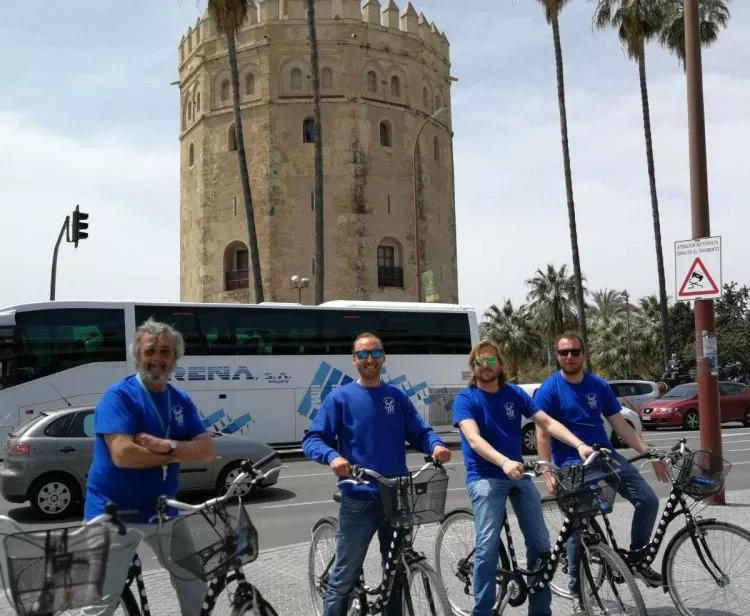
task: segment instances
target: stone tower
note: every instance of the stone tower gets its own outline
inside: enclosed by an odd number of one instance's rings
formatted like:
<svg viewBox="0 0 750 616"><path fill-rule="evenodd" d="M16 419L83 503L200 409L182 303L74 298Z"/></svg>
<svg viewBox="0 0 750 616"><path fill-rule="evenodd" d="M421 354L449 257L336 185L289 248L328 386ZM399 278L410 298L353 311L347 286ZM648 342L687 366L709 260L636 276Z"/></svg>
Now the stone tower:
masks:
<svg viewBox="0 0 750 616"><path fill-rule="evenodd" d="M417 235L423 301L458 302L453 153L450 108L450 76L449 44L445 36L409 3L402 10L391 0L382 5L376 0L315 0L319 45L324 166L325 258L325 299L416 301ZM243 127L257 231L265 298L269 301L298 301L298 289L290 288L292 275L310 278L310 288L301 291L302 303L314 302L314 123L305 0L260 0L237 37ZM226 38L217 35L215 25L206 14L184 36L179 46L181 231L181 297L183 301L254 302L248 270L247 227L237 161ZM443 106L448 109L430 119Z"/></svg>

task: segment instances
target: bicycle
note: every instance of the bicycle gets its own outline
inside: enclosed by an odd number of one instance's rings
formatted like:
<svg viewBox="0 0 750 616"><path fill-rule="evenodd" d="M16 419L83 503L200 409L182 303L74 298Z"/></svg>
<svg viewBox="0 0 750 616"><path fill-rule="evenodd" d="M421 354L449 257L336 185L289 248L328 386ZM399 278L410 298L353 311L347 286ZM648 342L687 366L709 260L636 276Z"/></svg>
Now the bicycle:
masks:
<svg viewBox="0 0 750 616"><path fill-rule="evenodd" d="M351 477L338 481L338 486L344 484L363 485L371 483L363 478L368 475L377 482L387 522L394 528L391 546L383 570L382 582L376 587L366 586L363 571L350 596L348 616L361 616L384 613L397 579L400 581L403 594L404 613L410 616L425 614L432 616L451 616L450 602L436 572L426 561L425 555L415 550L413 544L416 526L440 521L444 515L448 476L443 466L427 455L426 462L418 471L388 479L375 471L361 466L352 466ZM325 517L316 522L311 530L312 539L309 552L308 572L312 603L316 616L323 616L322 604L325 596L330 573L335 561L335 537L339 521L333 517ZM415 581L422 581L427 611L415 611L418 585ZM326 539L333 548L320 555L319 548ZM333 495L335 501L340 502L339 492ZM319 563L322 570L316 570Z"/></svg>
<svg viewBox="0 0 750 616"><path fill-rule="evenodd" d="M169 560L187 572L209 583L199 616L210 616L221 593L226 590L230 598L231 616L277 616L275 609L245 577L241 567L254 561L258 555L258 534L242 502L242 496L237 496L235 502L230 503L236 492L250 480L245 496L266 477L259 469L278 456L278 452L272 452L254 464L249 460L242 461L240 472L224 494L196 506L160 496L157 505L157 515L161 522L167 521L167 508L174 508L187 513L172 520ZM120 607L126 616L150 616L151 612L143 579L140 557L134 554L120 602ZM137 594L133 594L132 585L135 581ZM134 597L139 596L140 608ZM229 590L236 583L236 589Z"/></svg>
<svg viewBox="0 0 750 616"><path fill-rule="evenodd" d="M130 515L134 512L118 512L113 504L107 504L104 513L80 525L40 530L27 530L7 516L0 515L0 520L9 524L18 532L4 534L4 568L7 575L6 593L9 602L19 616L48 616L94 604L102 598L103 586L110 547L110 526L114 526L119 534L125 535L126 530L120 518Z"/></svg>
<svg viewBox="0 0 750 616"><path fill-rule="evenodd" d="M664 542L666 529L677 517L684 516L685 523L667 543L662 561L662 590L669 593L676 608L683 616L696 616L700 611L697 606L688 605L702 581L709 585L703 594L708 597L707 602L715 610L718 603L719 592L723 593L725 608L731 614L750 614L750 569L747 564L750 560L750 532L736 525L711 518L704 519L693 515L691 508L701 501L722 489L731 467L730 463L707 450L689 450L685 438L680 438L670 450L653 449L627 460L632 463L640 461L665 460L671 469L672 487L663 512L651 542L642 548L632 551L619 547L607 514L603 515L605 530L594 520L591 528L616 550L634 573L653 563ZM727 549L734 545L735 538L740 542L738 562L740 578L730 576L725 556L736 551ZM694 573L699 562L708 574L701 578ZM686 496L694 499L697 503L689 506ZM688 569L691 574L679 573ZM743 600L739 594L745 589ZM710 540L714 549L709 546Z"/></svg>
<svg viewBox="0 0 750 616"><path fill-rule="evenodd" d="M530 569L524 569L518 566L509 519L506 514L503 525L506 542L501 542L496 580L498 591L492 614L501 616L508 605L518 607L524 604L530 594L540 592L550 587L555 574L566 553L566 542L578 533L581 543L581 598L587 614L610 613L613 606L628 609L633 616L646 616L646 608L634 577L621 557L592 529L591 522L595 516L612 509L616 495L616 475L595 471L592 479L590 465L600 456L605 462L610 460L605 450L596 449L585 462L553 470L556 477L557 504L564 517L558 535L550 554L543 558ZM473 583L475 544L473 511L461 508L448 513L440 525L435 544L436 569L446 586L454 613L458 616L469 616L474 606ZM524 475L534 477L541 475L543 462L524 463ZM464 543L460 539L461 525L465 525L470 539ZM604 597L605 590L611 590L612 598ZM624 590L630 595L629 601L624 598Z"/></svg>

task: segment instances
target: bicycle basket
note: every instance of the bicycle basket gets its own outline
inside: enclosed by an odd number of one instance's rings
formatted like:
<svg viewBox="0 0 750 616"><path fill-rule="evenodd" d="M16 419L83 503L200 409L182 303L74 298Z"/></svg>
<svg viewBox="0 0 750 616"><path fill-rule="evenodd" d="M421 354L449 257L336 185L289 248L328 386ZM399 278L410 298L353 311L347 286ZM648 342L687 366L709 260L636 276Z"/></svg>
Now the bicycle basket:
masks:
<svg viewBox="0 0 750 616"><path fill-rule="evenodd" d="M385 485L379 482L379 487L386 519L394 526L413 526L441 521L444 516L448 482L448 474L444 469L430 468L421 472L416 479L410 475L403 475L395 479L395 485Z"/></svg>
<svg viewBox="0 0 750 616"><path fill-rule="evenodd" d="M104 525L92 525L32 531L7 535L4 539L8 584L6 591L9 595L9 600L20 616L27 616L56 613L95 604L101 600L109 549L110 530Z"/></svg>
<svg viewBox="0 0 750 616"><path fill-rule="evenodd" d="M723 486L726 478L731 468L731 463L708 450L697 450L689 453L681 462L676 471L676 477L673 481L674 485L684 493L696 499L701 500L719 491Z"/></svg>
<svg viewBox="0 0 750 616"><path fill-rule="evenodd" d="M204 581L209 581L255 560L258 555L258 533L240 499L233 503L218 503L181 517L174 521L171 532L170 545L171 560L178 566Z"/></svg>
<svg viewBox="0 0 750 616"><path fill-rule="evenodd" d="M598 469L589 469L578 464L572 466L555 469L556 482L555 489L557 502L562 514L570 519L590 518L602 513L607 514L611 513L616 496L619 479L617 475L613 473L603 472Z"/></svg>

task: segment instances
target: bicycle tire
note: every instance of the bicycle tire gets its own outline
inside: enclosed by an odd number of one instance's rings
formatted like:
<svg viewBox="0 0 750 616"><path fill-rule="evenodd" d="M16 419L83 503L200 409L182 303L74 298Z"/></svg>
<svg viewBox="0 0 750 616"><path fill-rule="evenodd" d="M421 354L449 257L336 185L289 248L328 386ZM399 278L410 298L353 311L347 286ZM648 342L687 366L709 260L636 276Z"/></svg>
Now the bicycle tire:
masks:
<svg viewBox="0 0 750 616"><path fill-rule="evenodd" d="M253 597L245 599L233 606L230 616L278 616L278 613L268 601L262 597L261 593L254 587L252 587Z"/></svg>
<svg viewBox="0 0 750 616"><path fill-rule="evenodd" d="M665 551L662 565L664 581L674 605L683 616L694 616L697 608L686 605L687 599L681 595L680 589L685 576L677 574L674 569L681 549L685 546L687 560L693 563L701 563L691 538L691 529L686 525L672 537ZM744 569L747 570L747 559L750 554L750 532L734 524L713 520L702 520L695 523L705 534L714 530L716 535L725 536L716 542L724 548L720 550L711 550L711 558L722 561L730 550L725 549L730 544L726 535L734 535L745 542L744 551ZM731 585L731 576L729 576L730 586L721 587L710 577L709 582L712 586L708 594L711 607L721 605L729 613L748 614L750 602L750 584L743 585L747 590L744 601L737 593L743 586ZM690 575L691 592L701 583L697 576ZM724 602L717 596L723 592ZM722 571L728 575L726 570L722 567ZM728 587L733 592L727 592Z"/></svg>
<svg viewBox="0 0 750 616"><path fill-rule="evenodd" d="M602 573L608 570L612 572L609 582L617 589L627 588L633 600L628 604L631 609L627 612L632 616L647 616L645 603L632 573L626 564L610 545L602 543L596 543L586 547L589 556L582 548L582 561L579 565L579 575L581 586L581 597L584 608L589 616L595 616L601 613L599 603L602 598L600 594L604 589L606 579L599 578L589 590L590 581L585 569L586 564L583 560L585 556L588 562L594 561L602 567ZM615 594L621 594L618 590Z"/></svg>
<svg viewBox="0 0 750 616"><path fill-rule="evenodd" d="M445 589L437 572L425 560L418 560L409 565L407 576L408 584L403 590L404 596L403 600L404 604L403 616L453 616L453 610ZM415 610L414 615L409 612L409 605L414 606L415 590L418 576L427 586L425 597L429 611L425 612ZM406 596L407 590L410 596L411 602L409 603Z"/></svg>
<svg viewBox="0 0 750 616"><path fill-rule="evenodd" d="M141 616L141 611L139 606L130 586L125 586L120 597L120 601L118 606L125 616Z"/></svg>
<svg viewBox="0 0 750 616"><path fill-rule="evenodd" d="M324 569L329 558L332 558L335 554L335 539L338 523L337 519L332 517L325 517L317 521L312 530L312 538L308 555L308 580L312 605L315 616L322 616L323 612L323 606L322 604L325 593L325 588L319 589L317 569L316 565L320 565ZM334 538L332 554L326 556L320 559L318 557L318 544L322 542L327 534Z"/></svg>
<svg viewBox="0 0 750 616"><path fill-rule="evenodd" d="M464 593L463 584L456 576L457 562L445 562L449 560L441 554L444 543L450 543L450 531L452 526L467 522L471 527L470 545L465 545L466 556L475 548L474 516L470 509L461 508L452 510L445 516L438 529L435 544L435 570L443 586L455 616L470 616L474 607L474 596L472 592ZM510 569L510 561L504 546L501 541L500 548L499 564L504 569ZM492 610L496 610L503 596L503 588L496 588L496 600ZM470 584L473 584L473 574L470 579ZM465 598L462 603L460 598ZM466 557L463 554L460 558Z"/></svg>

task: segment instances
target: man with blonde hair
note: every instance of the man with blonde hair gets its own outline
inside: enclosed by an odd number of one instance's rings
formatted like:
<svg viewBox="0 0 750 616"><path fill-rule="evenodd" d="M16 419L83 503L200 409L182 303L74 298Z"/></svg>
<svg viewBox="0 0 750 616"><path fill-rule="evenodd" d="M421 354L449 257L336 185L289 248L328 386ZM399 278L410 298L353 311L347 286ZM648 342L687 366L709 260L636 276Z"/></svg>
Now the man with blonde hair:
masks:
<svg viewBox="0 0 750 616"><path fill-rule="evenodd" d="M550 549L549 535L544 522L540 496L531 479L523 475L523 459L521 453L521 430L522 416L533 419L537 425L544 426L549 433L572 446L584 460L594 451L559 423L537 408L528 394L516 385L507 383L500 347L492 340L482 340L470 351L469 366L472 374L468 387L459 392L453 404L453 423L459 428L466 472L466 483L474 515L476 542L473 585L476 603L471 616L490 616L496 599L496 575L502 526L505 518L506 500L510 498L526 543L528 568L533 568ZM551 616L551 593L547 590L530 595L528 616Z"/></svg>

